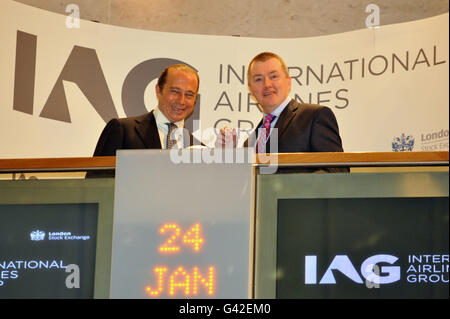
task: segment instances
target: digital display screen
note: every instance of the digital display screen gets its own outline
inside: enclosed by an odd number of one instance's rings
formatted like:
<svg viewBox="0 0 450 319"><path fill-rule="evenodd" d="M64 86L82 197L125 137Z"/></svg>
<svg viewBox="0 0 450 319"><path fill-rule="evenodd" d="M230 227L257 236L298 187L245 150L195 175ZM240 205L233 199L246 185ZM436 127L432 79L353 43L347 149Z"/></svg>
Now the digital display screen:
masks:
<svg viewBox="0 0 450 319"><path fill-rule="evenodd" d="M434 198L350 198L328 199L278 199L276 298L449 298L449 210L448 197L436 197Z"/></svg>
<svg viewBox="0 0 450 319"><path fill-rule="evenodd" d="M248 293L248 266L249 258L248 254L241 253L238 249L248 247L248 226L237 223L216 223L200 218L193 222L184 220L170 219L170 222L153 223L142 226L137 225L119 226L115 238L128 248L122 251L116 268L121 267L118 274L113 273L117 277L111 286L111 290L130 289L124 298L174 299L185 298L237 298L246 298ZM145 243L145 248L138 250L134 248L141 243ZM131 264L125 269L124 264ZM132 272L130 267L137 267ZM117 280L124 281L118 285ZM237 290L233 295L232 289ZM115 294L112 298L118 298Z"/></svg>
<svg viewBox="0 0 450 319"><path fill-rule="evenodd" d="M252 166L248 164L234 164L200 163L193 165L189 163L175 163L170 160L171 152L156 150L124 150L118 152L114 202L114 216L111 267L110 298L177 299L225 299L232 298L241 299L251 297L252 264ZM191 153L197 157L203 154L200 149Z"/></svg>
<svg viewBox="0 0 450 319"><path fill-rule="evenodd" d="M97 203L75 204L28 204L0 205L0 298L93 298L94 292L94 277L97 235L98 207Z"/></svg>
<svg viewBox="0 0 450 319"><path fill-rule="evenodd" d="M188 297L202 295L212 297L215 295L216 287L216 267L211 265L207 266L206 268L195 265L191 267L180 265L171 270L167 264L154 266L153 271L155 275L154 287L146 286L145 290L148 296L153 297L158 297L165 294L169 297L174 297L180 294ZM206 241L204 237L203 228L200 223L195 223L184 232L180 225L172 222L163 224L159 229L158 233L165 238L157 248L158 253L166 257L180 255L184 250L193 255L199 255L202 251L203 245Z"/></svg>

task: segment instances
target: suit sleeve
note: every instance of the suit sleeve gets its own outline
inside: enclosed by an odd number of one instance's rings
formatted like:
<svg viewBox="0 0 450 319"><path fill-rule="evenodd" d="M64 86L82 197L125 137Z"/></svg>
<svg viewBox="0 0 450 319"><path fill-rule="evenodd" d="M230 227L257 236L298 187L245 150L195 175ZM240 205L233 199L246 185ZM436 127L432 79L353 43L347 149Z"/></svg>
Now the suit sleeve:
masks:
<svg viewBox="0 0 450 319"><path fill-rule="evenodd" d="M123 148L124 130L120 123L117 119L111 119L107 124L103 130L101 134L97 144L94 152L94 156L116 156L116 150Z"/></svg>
<svg viewBox="0 0 450 319"><path fill-rule="evenodd" d="M313 123L311 135L311 152L343 152L342 142L339 134L339 130L337 121L335 116L331 109L327 107L323 107L318 111Z"/></svg>
<svg viewBox="0 0 450 319"><path fill-rule="evenodd" d="M338 123L332 110L327 107L324 107L319 110L317 115L314 120L314 123L312 128L311 145L313 152L343 152L342 143L339 132ZM346 173L350 172L349 167L327 167L317 172L323 171L333 173Z"/></svg>

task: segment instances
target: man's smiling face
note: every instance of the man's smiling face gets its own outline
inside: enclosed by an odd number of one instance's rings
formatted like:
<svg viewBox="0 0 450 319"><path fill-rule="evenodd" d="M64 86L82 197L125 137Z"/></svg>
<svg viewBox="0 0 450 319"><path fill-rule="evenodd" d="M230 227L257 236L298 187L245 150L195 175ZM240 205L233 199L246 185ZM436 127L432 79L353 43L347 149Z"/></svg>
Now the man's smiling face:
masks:
<svg viewBox="0 0 450 319"><path fill-rule="evenodd" d="M156 93L158 100L158 108L171 123L176 123L188 117L192 114L197 96L198 86L198 81L194 73L176 69L169 69L166 82L161 89L157 84L156 87Z"/></svg>
<svg viewBox="0 0 450 319"><path fill-rule="evenodd" d="M266 114L270 113L278 107L288 96L291 89L291 79L285 72L280 61L274 57L265 61L255 61L251 64L249 72L248 86L251 93L260 105Z"/></svg>

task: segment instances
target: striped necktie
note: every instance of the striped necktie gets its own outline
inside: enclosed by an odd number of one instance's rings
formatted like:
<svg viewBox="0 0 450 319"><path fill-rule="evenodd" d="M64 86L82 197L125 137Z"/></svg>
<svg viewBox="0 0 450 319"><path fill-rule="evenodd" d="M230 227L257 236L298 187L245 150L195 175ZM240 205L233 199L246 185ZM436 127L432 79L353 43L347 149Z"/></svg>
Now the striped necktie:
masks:
<svg viewBox="0 0 450 319"><path fill-rule="evenodd" d="M261 129L260 130L259 136L257 142L257 153L265 153L266 145L266 143L270 130L271 123L275 117L275 116L271 114L266 114L268 115L265 115L263 124Z"/></svg>
<svg viewBox="0 0 450 319"><path fill-rule="evenodd" d="M174 123L166 123L168 126L168 132L166 140L166 149L171 149L177 146L177 141L173 136L174 131L178 128Z"/></svg>

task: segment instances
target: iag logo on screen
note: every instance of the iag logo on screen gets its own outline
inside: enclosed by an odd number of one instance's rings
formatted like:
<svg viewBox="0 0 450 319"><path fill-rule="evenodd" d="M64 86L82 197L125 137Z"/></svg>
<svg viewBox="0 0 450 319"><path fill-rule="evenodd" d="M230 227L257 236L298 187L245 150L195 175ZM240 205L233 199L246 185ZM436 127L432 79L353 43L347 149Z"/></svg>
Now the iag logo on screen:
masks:
<svg viewBox="0 0 450 319"><path fill-rule="evenodd" d="M318 259L316 255L309 255L305 256L305 284L311 285L318 284L337 284L333 271L338 271L357 284L365 284L367 288L379 288L381 284L391 284L400 280L402 276L401 272L403 269L403 281L409 284L448 284L450 267L449 262L450 258L448 253L443 254L409 254L401 262L397 256L385 254L380 254L369 257L362 262L359 273L354 264L347 255L336 255L324 273L318 277L317 264Z"/></svg>
<svg viewBox="0 0 450 319"><path fill-rule="evenodd" d="M372 256L366 259L361 265L359 273L347 255L336 255L324 274L320 278L319 284L336 284L336 280L333 274L333 270L337 270L356 283L363 284L363 280L360 275L365 278L365 283L380 284L389 284L400 280L400 266L394 265L398 259L396 256L384 254ZM305 256L305 284L317 284L318 275L317 270L317 256ZM377 266L382 263L392 265L394 266ZM380 273L384 273L381 277Z"/></svg>

